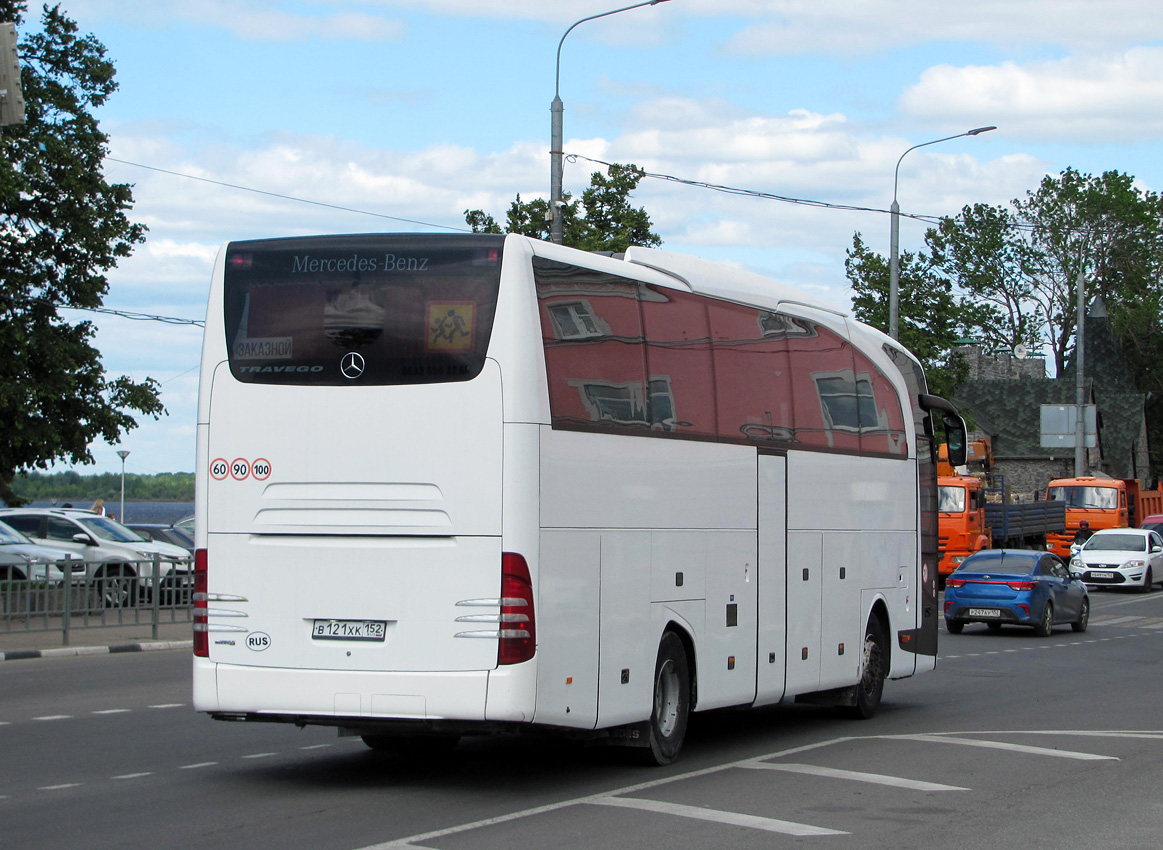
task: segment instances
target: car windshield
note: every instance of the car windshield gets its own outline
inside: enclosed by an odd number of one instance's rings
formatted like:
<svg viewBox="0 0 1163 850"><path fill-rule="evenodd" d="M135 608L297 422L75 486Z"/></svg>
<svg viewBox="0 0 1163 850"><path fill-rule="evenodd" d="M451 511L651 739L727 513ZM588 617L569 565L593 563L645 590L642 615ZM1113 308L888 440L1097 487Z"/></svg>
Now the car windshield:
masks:
<svg viewBox="0 0 1163 850"><path fill-rule="evenodd" d="M955 572L959 574L965 573L972 574L1012 574L1027 575L1032 574L1037 563L1038 554L1007 553L994 551L987 554L973 556L966 560Z"/></svg>
<svg viewBox="0 0 1163 850"><path fill-rule="evenodd" d="M106 517L94 516L92 517L77 517L78 521L91 533L101 539L123 543L141 543L146 541L141 536L117 522Z"/></svg>
<svg viewBox="0 0 1163 850"><path fill-rule="evenodd" d="M1137 552L1146 551L1147 536L1135 534L1110 534L1106 535L1095 535L1090 538L1083 547L1084 551L1130 551Z"/></svg>
<svg viewBox="0 0 1163 850"><path fill-rule="evenodd" d="M1088 486L1058 486L1049 488L1047 498L1051 501L1064 501L1068 507L1082 508L1113 509L1119 507L1119 489L1112 487Z"/></svg>
<svg viewBox="0 0 1163 850"><path fill-rule="evenodd" d="M5 523L0 522L0 545L29 544L32 543L28 538Z"/></svg>
<svg viewBox="0 0 1163 850"><path fill-rule="evenodd" d="M944 513L960 513L965 511L965 497L966 491L964 487L948 486L941 486L939 489L939 500L938 511Z"/></svg>

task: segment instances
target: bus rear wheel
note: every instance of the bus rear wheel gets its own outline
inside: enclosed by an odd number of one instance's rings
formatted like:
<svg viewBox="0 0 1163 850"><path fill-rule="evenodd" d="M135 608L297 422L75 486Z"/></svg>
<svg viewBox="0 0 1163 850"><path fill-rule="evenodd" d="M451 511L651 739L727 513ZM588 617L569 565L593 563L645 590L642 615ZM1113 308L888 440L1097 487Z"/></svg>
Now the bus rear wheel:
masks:
<svg viewBox="0 0 1163 850"><path fill-rule="evenodd" d="M682 641L674 632L666 632L660 644L656 663L651 716L649 722L649 746L642 752L647 763L660 766L672 763L678 756L684 741L691 705L691 687L688 657Z"/></svg>

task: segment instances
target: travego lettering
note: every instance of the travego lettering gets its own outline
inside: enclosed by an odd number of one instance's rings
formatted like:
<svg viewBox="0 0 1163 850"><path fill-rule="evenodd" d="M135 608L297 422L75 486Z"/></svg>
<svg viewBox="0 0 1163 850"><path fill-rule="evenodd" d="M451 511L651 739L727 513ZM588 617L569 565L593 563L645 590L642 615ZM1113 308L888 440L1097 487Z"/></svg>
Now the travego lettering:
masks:
<svg viewBox="0 0 1163 850"><path fill-rule="evenodd" d="M299 365L301 366L291 366L279 365L277 366L243 366L239 367L239 371L245 373L316 373L324 371L324 366L317 365L313 366Z"/></svg>

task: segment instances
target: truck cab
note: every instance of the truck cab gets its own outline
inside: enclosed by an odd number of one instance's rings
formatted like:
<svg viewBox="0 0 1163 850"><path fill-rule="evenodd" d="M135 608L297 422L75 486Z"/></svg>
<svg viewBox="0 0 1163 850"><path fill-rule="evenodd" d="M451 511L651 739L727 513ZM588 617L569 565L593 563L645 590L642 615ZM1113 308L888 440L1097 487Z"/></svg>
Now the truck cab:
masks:
<svg viewBox="0 0 1163 850"><path fill-rule="evenodd" d="M970 476L943 476L938 479L939 493L938 497L939 535L941 558L939 565L939 574L942 579L951 573L968 557L978 551L990 547L990 533L985 523L985 495L980 479Z"/></svg>
<svg viewBox="0 0 1163 850"><path fill-rule="evenodd" d="M1093 476L1055 479L1049 482L1046 492L1046 500L1063 502L1066 506L1066 529L1064 533L1047 534L1047 548L1066 560L1070 558L1070 547L1082 521L1086 520L1091 531L1107 528L1129 527L1129 514L1127 484L1122 479L1100 478Z"/></svg>

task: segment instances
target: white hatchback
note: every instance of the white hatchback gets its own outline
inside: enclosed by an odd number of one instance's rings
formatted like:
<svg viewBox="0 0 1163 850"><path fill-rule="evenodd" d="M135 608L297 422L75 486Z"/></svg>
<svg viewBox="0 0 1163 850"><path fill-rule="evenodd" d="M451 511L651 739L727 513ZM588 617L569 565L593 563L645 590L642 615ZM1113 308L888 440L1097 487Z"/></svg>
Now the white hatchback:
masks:
<svg viewBox="0 0 1163 850"><path fill-rule="evenodd" d="M1150 592L1154 583L1163 581L1163 537L1153 530L1129 528L1112 528L1098 530L1085 543L1071 561L1069 570L1089 586L1139 587L1143 592Z"/></svg>

